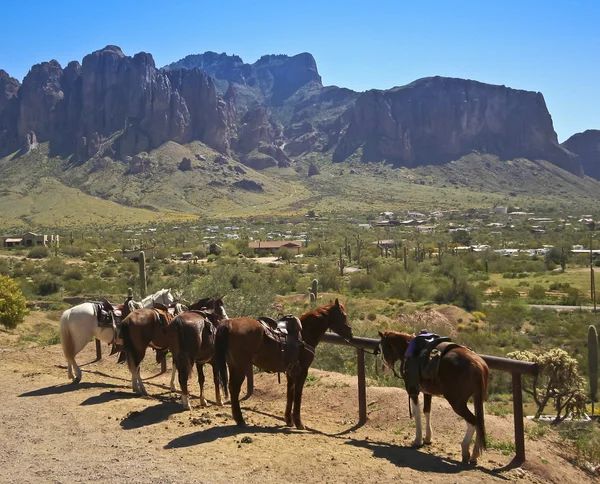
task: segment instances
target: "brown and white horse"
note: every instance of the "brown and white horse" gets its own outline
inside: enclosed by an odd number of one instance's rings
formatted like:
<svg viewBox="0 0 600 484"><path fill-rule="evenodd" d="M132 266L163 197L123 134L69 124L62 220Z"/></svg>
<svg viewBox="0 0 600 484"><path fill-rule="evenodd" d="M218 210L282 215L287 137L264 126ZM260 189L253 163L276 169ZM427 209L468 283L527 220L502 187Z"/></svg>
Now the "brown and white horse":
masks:
<svg viewBox="0 0 600 484"><path fill-rule="evenodd" d="M231 395L231 402L233 418L240 427L245 425L239 402L240 389L249 369L254 365L269 372L286 372L286 367L282 366L281 349L279 344L267 336L264 327L259 321L249 318L235 318L223 322L218 326L215 344L215 357L219 375L219 383L227 397L227 385ZM304 429L301 418L301 409L302 393L309 368L314 358L315 347L329 328L347 340L352 338L352 330L348 323L344 306L336 299L334 303L321 307L300 316L303 344L298 355L299 371L292 375L287 372L287 403L285 413L286 426L295 425L299 429ZM229 369L229 386L227 382L227 365Z"/></svg>
<svg viewBox="0 0 600 484"><path fill-rule="evenodd" d="M457 347L448 351L440 360L438 374L435 379L425 379L421 377L419 381L420 389L424 395L424 410L426 426L424 439L423 440L421 417L418 399L418 393L410 396L410 402L415 419L416 429L416 435L413 445L417 447L431 443L432 433L430 416L432 395L443 395L450 404L455 412L467 422L467 430L461 445L463 463L476 463L477 459L486 448L484 413L483 403L486 397L489 372L488 366L481 357L466 347ZM390 330L378 333L381 337L380 346L381 353L386 365L393 369L394 365L397 361L404 361L407 350L414 335ZM473 395L475 415L468 409L467 402ZM476 439L472 454L468 455L471 441L476 431Z"/></svg>

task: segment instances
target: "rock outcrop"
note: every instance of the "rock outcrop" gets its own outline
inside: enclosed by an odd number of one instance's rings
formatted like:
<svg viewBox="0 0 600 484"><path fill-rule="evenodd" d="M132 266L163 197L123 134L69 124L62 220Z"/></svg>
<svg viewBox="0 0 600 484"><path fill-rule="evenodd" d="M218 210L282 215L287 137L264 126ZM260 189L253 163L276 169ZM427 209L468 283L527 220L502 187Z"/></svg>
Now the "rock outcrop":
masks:
<svg viewBox="0 0 600 484"><path fill-rule="evenodd" d="M587 130L584 132L575 134L562 144L562 147L578 155L585 174L600 181L600 130Z"/></svg>
<svg viewBox="0 0 600 484"><path fill-rule="evenodd" d="M16 151L19 147L17 124L19 108L18 99L17 95L20 84L18 80L9 76L4 70L0 70L0 154Z"/></svg>
<svg viewBox="0 0 600 484"><path fill-rule="evenodd" d="M102 148L121 158L153 149L170 140L182 143L199 140L221 152L227 152L229 148L229 128L235 111L231 104L219 96L213 79L204 72L197 69L164 71L156 68L152 55L141 52L132 57L126 56L117 46L109 46L84 57L82 64L73 61L64 69L54 60L33 66L15 95L15 83L6 75L0 75L0 149L11 143L3 140L14 137L13 128L20 146L24 146L33 132L38 142L49 141L53 150L67 154L76 153L84 159L96 155ZM16 120L13 112L12 99L16 99L18 114Z"/></svg>
<svg viewBox="0 0 600 484"><path fill-rule="evenodd" d="M334 152L334 161L343 161L361 147L364 161L387 160L396 164L411 167L424 164L439 164L454 160L473 151L495 154L505 159L519 158L544 159L578 175L583 173L577 156L560 147L542 94L460 79L434 77L418 80L406 86L383 91L371 90L360 95L350 113L350 122Z"/></svg>
<svg viewBox="0 0 600 484"><path fill-rule="evenodd" d="M280 105L299 89L309 84L313 84L317 87L323 87L314 57L308 53L302 53L294 56L280 55L265 55L253 64L245 64L239 56L230 56L224 53L207 52L203 54L190 55L167 66L167 70L200 68L217 79L257 89L267 105Z"/></svg>

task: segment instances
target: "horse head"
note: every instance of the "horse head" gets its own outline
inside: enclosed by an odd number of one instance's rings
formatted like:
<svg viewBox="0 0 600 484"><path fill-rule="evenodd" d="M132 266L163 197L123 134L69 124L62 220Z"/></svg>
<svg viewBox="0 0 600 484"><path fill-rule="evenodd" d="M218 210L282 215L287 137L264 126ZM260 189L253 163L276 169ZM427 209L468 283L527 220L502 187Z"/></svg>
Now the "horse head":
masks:
<svg viewBox="0 0 600 484"><path fill-rule="evenodd" d="M342 305L336 297L335 302L331 302L328 309L329 321L328 327L333 331L345 339L348 340L352 339L353 335L352 329L347 320L347 315L345 307Z"/></svg>
<svg viewBox="0 0 600 484"><path fill-rule="evenodd" d="M381 339L379 345L379 350L386 365L392 368L396 362L404 360L410 341L413 337L405 333L387 330L385 332L378 332Z"/></svg>

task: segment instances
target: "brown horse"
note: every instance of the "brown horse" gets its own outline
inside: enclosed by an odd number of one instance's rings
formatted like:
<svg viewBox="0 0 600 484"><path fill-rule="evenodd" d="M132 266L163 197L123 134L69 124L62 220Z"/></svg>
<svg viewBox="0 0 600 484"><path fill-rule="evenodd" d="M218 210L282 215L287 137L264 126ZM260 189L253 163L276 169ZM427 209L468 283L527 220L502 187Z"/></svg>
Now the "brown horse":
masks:
<svg viewBox="0 0 600 484"><path fill-rule="evenodd" d="M420 389L424 394L424 410L426 425L426 432L424 441L422 435L422 427L418 397L418 389L416 395L410 395L410 401L416 424L416 435L413 445L417 447L431 443L432 432L430 420L432 395L443 395L450 404L455 412L467 421L467 430L461 445L463 463L476 463L477 459L486 448L484 413L483 403L486 397L489 371L487 364L481 357L469 349L461 346L449 350L440 360L438 373L436 379L425 379L420 376L419 383ZM394 365L397 361L404 361L407 350L414 335L393 331L379 332L381 338L380 347L381 353L386 365L393 369ZM467 402L472 395L474 399L475 415L467 408ZM472 455L469 457L469 449L472 438L476 430L476 439Z"/></svg>
<svg viewBox="0 0 600 484"><path fill-rule="evenodd" d="M173 376L176 367L182 392L182 404L185 409L190 410L188 386L188 381L194 362L197 368L200 391L200 399L202 407L207 404L203 394L204 384L203 364L208 362L212 363L217 405L222 406L221 396L218 381L218 374L214 362L214 339L221 316L211 311L198 311L197 310L182 313L173 319L167 328L167 341L173 356ZM174 390L173 379L172 380L172 390Z"/></svg>
<svg viewBox="0 0 600 484"><path fill-rule="evenodd" d="M120 329L120 336L123 342L124 351L130 372L132 376L132 387L135 392L141 394L148 395L140 375L140 365L145 356L146 351L149 346L158 351L156 352L168 350L167 327L174 316L164 309L156 309L139 309L132 312L121 322Z"/></svg>
<svg viewBox="0 0 600 484"><path fill-rule="evenodd" d="M271 372L286 372L287 380L287 403L285 413L286 425L291 426L295 424L298 429L304 429L301 419L301 409L302 393L309 368L314 358L315 347L329 328L347 340L352 338L352 330L348 323L344 306L336 299L334 303L321 307L300 316L303 343L299 351L297 370L292 374L286 371L287 367L282 361L280 344L266 336L264 327L259 321L249 318L236 318L225 321L218 327L215 342L215 357L219 375L219 382L227 397L227 366L229 366L229 390L231 395L232 415L239 427L245 425L239 402L240 389L248 370L254 363L258 368Z"/></svg>

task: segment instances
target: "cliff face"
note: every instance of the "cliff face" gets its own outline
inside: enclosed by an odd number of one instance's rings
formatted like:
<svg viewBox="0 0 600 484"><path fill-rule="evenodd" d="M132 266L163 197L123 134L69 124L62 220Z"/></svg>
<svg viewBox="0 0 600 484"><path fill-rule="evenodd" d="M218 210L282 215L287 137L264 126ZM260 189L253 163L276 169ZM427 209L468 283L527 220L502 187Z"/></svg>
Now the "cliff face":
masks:
<svg viewBox="0 0 600 484"><path fill-rule="evenodd" d="M253 64L245 64L240 57L210 52L202 54L190 55L168 66L167 69L187 69L198 68L203 70L218 80L234 83L259 91L259 96L264 103L277 106L281 104L299 89L311 83L314 87L322 87L321 80L314 57L308 53L302 53L294 56L280 55L265 55Z"/></svg>
<svg viewBox="0 0 600 484"><path fill-rule="evenodd" d="M19 107L17 95L20 84L18 80L9 76L5 71L0 70L0 153L4 152L8 153L18 150L17 122Z"/></svg>
<svg viewBox="0 0 600 484"><path fill-rule="evenodd" d="M252 64L245 64L240 57L210 52L187 57L162 69L157 69L151 55L146 53L127 56L114 45L86 55L81 64L72 61L64 69L54 60L33 66L21 84L0 70L0 155L35 148L37 142L50 142L51 152L64 155L76 154L81 161L101 153L118 159L151 150L168 141L183 143L198 140L223 153L233 150L243 162L256 167L287 166L290 157L312 152L332 152L334 161L343 161L361 148L364 162L384 160L404 166L445 163L475 151L493 154L505 159L522 158L547 160L577 175L585 171L600 179L595 132L586 132L559 145L543 96L539 93L518 90L467 80L437 77L422 79L405 86L383 91L375 90L359 93L335 86L323 87L314 58L309 54L264 56Z"/></svg>
<svg viewBox="0 0 600 484"><path fill-rule="evenodd" d="M213 79L199 69L164 71L157 69L151 54L139 53L132 57L125 56L118 47L110 46L84 57L82 64L73 61L64 70L56 60L32 66L17 94L9 98L7 80L0 80L0 117L9 119L8 124L17 127L11 134L22 146L31 144L31 140L50 141L53 150L64 153L77 152L81 158L91 157L103 148L121 157L152 149L169 140L183 143L198 139L221 152L229 149L230 106L218 96ZM16 99L18 115L16 121L6 105L12 99Z"/></svg>
<svg viewBox="0 0 600 484"><path fill-rule="evenodd" d="M585 174L594 178L600 181L600 130L586 130L585 132L575 134L562 144L565 149L579 156Z"/></svg>
<svg viewBox="0 0 600 484"><path fill-rule="evenodd" d="M440 164L456 159L473 151L489 153L508 159L520 157L547 160L573 173L581 175L582 169L577 156L560 146L542 95L538 93L518 90L467 80L435 77L418 80L406 86L385 91L368 91L360 95L349 114L350 120L334 153L334 161L342 161L362 146L364 161L385 160L409 167L424 164Z"/></svg>

